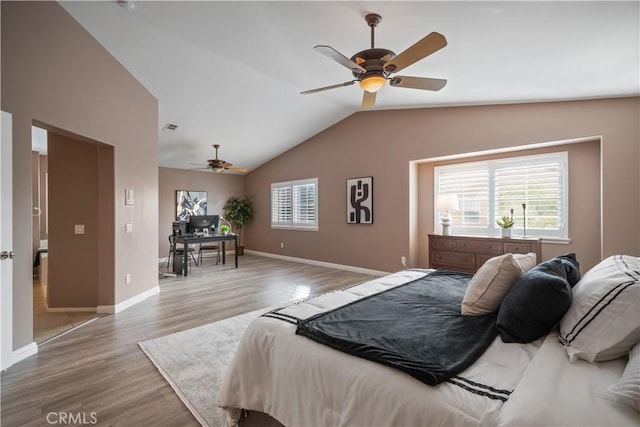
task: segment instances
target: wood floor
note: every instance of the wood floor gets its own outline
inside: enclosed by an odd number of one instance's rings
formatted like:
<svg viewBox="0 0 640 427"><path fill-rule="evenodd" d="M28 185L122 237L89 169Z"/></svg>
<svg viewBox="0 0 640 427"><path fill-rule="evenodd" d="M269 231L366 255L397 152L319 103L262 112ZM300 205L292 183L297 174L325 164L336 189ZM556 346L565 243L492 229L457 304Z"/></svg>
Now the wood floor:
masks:
<svg viewBox="0 0 640 427"><path fill-rule="evenodd" d="M46 306L43 289L38 278L34 278L33 285L33 339L38 344L42 343L97 317L98 313L78 312L49 312Z"/></svg>
<svg viewBox="0 0 640 427"><path fill-rule="evenodd" d="M194 267L187 279L180 277L160 280L160 293L115 315L105 316L39 347L39 353L18 363L1 374L1 426L43 426L59 419L60 414L84 414L85 422L100 426L195 426L199 425L156 369L139 348L137 343L272 305L332 290L373 278L367 275L245 254L240 260L240 269L234 269L231 264L215 266L215 260L206 260L201 267Z"/></svg>

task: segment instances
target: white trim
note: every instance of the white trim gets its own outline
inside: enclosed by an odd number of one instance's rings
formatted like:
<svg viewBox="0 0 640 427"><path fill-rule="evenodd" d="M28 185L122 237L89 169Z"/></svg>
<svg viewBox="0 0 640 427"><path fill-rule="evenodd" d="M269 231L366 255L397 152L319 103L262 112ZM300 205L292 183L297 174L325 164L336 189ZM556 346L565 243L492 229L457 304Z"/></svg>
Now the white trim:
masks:
<svg viewBox="0 0 640 427"><path fill-rule="evenodd" d="M91 312L95 313L98 309L95 307L58 307L50 308L52 307L47 307L47 311L50 312Z"/></svg>
<svg viewBox="0 0 640 427"><path fill-rule="evenodd" d="M358 273L367 274L378 276L383 276L389 274L389 272L358 267L345 265L326 262L315 260L293 257L269 253L245 249L245 253L250 254L283 260L325 267L349 271Z"/></svg>
<svg viewBox="0 0 640 427"><path fill-rule="evenodd" d="M570 244L572 239L568 238L562 238L546 237L542 237L542 243L549 244Z"/></svg>
<svg viewBox="0 0 640 427"><path fill-rule="evenodd" d="M160 292L160 286L156 286L137 295L119 303L115 305L110 305L98 306L96 310L98 314L115 314L120 312Z"/></svg>
<svg viewBox="0 0 640 427"><path fill-rule="evenodd" d="M18 349L13 351L12 356L12 361L11 365L19 362L35 354L37 354L38 350L38 346L36 342L31 342L31 343Z"/></svg>

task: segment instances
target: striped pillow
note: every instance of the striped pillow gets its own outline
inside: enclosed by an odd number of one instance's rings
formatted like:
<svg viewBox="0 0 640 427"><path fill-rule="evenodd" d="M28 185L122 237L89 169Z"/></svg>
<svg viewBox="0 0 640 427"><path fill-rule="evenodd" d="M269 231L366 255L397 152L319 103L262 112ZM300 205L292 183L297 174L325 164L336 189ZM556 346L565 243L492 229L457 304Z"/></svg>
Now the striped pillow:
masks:
<svg viewBox="0 0 640 427"><path fill-rule="evenodd" d="M611 360L626 355L633 346L640 341L640 258L623 255L616 255L605 259L586 273L573 289L573 300L571 306L560 322L560 342L565 348L571 362L579 358L591 362Z"/></svg>

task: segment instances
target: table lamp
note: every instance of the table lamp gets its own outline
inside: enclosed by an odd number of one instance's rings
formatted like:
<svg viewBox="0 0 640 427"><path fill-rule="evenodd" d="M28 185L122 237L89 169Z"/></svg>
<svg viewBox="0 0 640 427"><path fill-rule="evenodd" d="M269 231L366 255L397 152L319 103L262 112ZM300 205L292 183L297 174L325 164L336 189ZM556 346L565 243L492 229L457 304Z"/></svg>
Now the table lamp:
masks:
<svg viewBox="0 0 640 427"><path fill-rule="evenodd" d="M458 198L456 194L439 194L437 198L436 205L437 210L443 212L441 217L442 233L444 235L451 235L451 222L450 211L457 211L459 208L458 202Z"/></svg>

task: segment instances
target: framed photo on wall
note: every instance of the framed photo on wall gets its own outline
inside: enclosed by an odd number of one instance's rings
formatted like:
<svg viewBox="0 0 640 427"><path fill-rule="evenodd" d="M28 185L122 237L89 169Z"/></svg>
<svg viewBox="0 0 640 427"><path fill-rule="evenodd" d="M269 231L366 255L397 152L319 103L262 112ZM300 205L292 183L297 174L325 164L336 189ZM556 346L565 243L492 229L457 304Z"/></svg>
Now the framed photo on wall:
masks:
<svg viewBox="0 0 640 427"><path fill-rule="evenodd" d="M352 178L347 180L347 192L346 196L347 208L347 224L373 224L373 190L372 192L373 177L368 177Z"/></svg>
<svg viewBox="0 0 640 427"><path fill-rule="evenodd" d="M176 190L176 221L188 221L191 215L207 215L207 191L180 190Z"/></svg>

